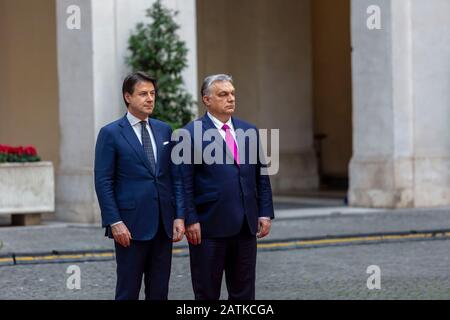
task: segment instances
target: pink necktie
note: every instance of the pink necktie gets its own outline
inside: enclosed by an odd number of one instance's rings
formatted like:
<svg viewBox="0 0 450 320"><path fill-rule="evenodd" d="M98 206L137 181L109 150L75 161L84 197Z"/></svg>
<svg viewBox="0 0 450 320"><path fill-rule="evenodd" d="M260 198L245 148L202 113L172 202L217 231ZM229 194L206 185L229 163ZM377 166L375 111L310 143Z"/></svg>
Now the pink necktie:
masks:
<svg viewBox="0 0 450 320"><path fill-rule="evenodd" d="M225 135L225 139L228 149L232 152L234 159L238 165L240 164L239 157L239 155L237 145L230 131L230 127L226 124L225 123L222 127L226 134Z"/></svg>

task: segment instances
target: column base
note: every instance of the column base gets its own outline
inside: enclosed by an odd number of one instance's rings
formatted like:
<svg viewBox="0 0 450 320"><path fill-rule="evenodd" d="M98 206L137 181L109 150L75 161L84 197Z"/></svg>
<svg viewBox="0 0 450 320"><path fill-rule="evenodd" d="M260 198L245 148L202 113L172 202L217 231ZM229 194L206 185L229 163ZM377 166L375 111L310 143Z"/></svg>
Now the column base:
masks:
<svg viewBox="0 0 450 320"><path fill-rule="evenodd" d="M387 159L373 158L367 159L353 158L350 164L350 188L348 194L350 206L378 208L410 208L429 207L450 206L450 186L448 182L450 178L450 159L446 158L409 158Z"/></svg>

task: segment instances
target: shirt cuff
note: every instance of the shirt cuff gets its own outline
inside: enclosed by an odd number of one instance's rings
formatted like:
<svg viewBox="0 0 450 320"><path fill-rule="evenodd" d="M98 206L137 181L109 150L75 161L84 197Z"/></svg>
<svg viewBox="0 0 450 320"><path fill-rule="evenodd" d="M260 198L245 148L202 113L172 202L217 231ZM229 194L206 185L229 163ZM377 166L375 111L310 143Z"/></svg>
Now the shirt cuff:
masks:
<svg viewBox="0 0 450 320"><path fill-rule="evenodd" d="M118 224L123 223L123 221L119 221L119 222L114 223L110 225L110 227L114 226Z"/></svg>
<svg viewBox="0 0 450 320"><path fill-rule="evenodd" d="M259 219L264 220L271 220L271 218L269 217L259 217Z"/></svg>

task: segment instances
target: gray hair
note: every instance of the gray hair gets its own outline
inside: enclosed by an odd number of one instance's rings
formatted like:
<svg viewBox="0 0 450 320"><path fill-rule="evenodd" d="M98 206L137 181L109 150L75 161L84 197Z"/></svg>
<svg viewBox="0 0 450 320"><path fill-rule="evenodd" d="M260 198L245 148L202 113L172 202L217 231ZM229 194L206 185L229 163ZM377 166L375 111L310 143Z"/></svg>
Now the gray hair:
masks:
<svg viewBox="0 0 450 320"><path fill-rule="evenodd" d="M228 75L224 74L217 74L215 75L211 75L205 78L202 85L201 90L201 96L209 95L210 94L209 89L214 82L221 81L227 81L232 83L233 81L232 77Z"/></svg>

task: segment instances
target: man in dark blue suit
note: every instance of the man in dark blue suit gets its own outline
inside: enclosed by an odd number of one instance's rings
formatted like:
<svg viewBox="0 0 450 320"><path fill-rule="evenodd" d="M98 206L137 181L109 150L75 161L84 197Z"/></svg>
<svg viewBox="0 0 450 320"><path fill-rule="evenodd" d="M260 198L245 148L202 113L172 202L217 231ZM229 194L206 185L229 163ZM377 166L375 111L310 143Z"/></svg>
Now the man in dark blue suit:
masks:
<svg viewBox="0 0 450 320"><path fill-rule="evenodd" d="M145 299L166 300L168 295L168 286L170 274L172 251L172 242L180 241L184 233L183 192L179 167L173 165L170 157L173 144L171 140L172 128L163 122L149 118L155 106L156 90L156 80L141 72L136 72L125 78L122 89L123 95L128 111L124 117L103 127L99 132L95 152L95 186L102 217L102 224L106 229L106 235L115 240L117 271L116 300L138 299L143 275L145 286Z"/></svg>
<svg viewBox="0 0 450 320"><path fill-rule="evenodd" d="M216 300L220 298L222 277L225 272L229 300L255 300L255 275L257 248L257 239L268 235L274 214L269 176L260 173L264 165L257 151L251 145L260 147L258 131L256 127L232 116L235 109L235 92L231 77L226 75L213 75L205 79L201 91L202 99L207 109L207 115L185 126L191 138L191 161L182 165L186 210L185 214L186 234L189 244L191 273L194 292L196 300ZM216 161L195 161L195 154L205 155L205 149L212 143L218 143L216 150L224 152L210 152ZM217 140L209 142L202 138L208 131L216 134ZM241 132L250 133L244 140L239 137ZM194 136L200 133L202 137ZM257 159L252 163L251 158Z"/></svg>

